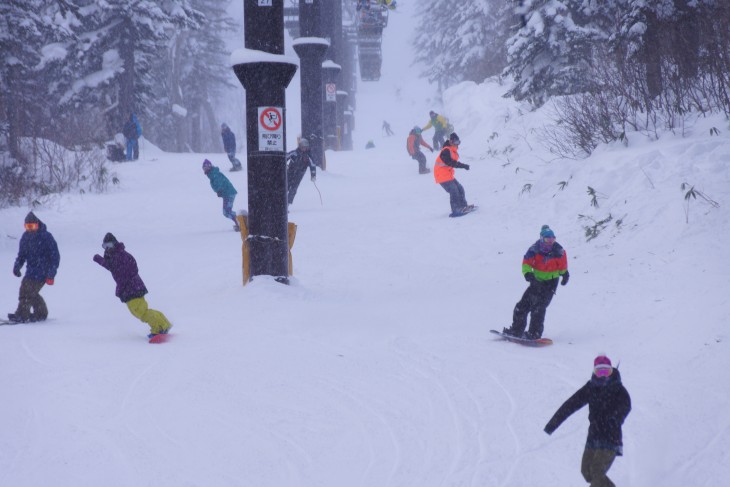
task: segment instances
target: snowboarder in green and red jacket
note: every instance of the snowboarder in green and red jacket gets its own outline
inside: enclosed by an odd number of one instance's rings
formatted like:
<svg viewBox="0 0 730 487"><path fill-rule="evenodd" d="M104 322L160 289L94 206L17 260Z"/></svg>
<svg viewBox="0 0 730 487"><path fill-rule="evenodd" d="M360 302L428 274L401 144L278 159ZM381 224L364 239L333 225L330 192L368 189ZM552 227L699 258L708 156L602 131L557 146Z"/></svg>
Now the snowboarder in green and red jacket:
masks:
<svg viewBox="0 0 730 487"><path fill-rule="evenodd" d="M503 333L509 335L533 340L541 338L543 333L546 310L557 289L558 281L562 276L561 285L567 285L569 278L566 253L562 246L556 241L555 233L545 224L540 230L540 239L529 248L522 261L522 272L525 279L529 284L521 299L514 308L512 324L510 328L504 328ZM528 313L530 316L530 323L529 330L525 333Z"/></svg>

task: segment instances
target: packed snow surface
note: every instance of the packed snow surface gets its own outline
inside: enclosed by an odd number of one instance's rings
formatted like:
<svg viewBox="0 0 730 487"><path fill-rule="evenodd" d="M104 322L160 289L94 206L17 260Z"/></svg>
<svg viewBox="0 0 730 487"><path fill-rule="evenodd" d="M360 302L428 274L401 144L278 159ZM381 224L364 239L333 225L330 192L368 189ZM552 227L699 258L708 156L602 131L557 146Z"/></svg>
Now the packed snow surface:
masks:
<svg viewBox="0 0 730 487"><path fill-rule="evenodd" d="M413 5L403 2L385 30L383 78L377 83L360 83L357 97L356 151L327 153L327 170L318 172L316 187L305 177L288 217L299 226L293 251L294 275L288 287L263 276L241 286L241 245L200 167L204 157L219 165L239 191L235 209L247 209L247 172L229 173L225 154L170 154L143 141L140 161L112 166L122 182L108 194L52 197L34 211L58 240L62 259L55 285L42 289L51 314L48 322L0 328L0 485L11 487L64 486L186 486L324 487L549 486L584 485L579 466L588 424L586 409L574 414L550 437L542 429L558 406L590 378L593 357L604 352L619 366L634 407L624 426L624 453L608 473L618 486L724 486L730 476L730 336L728 329L730 279L725 265L729 232L730 126L720 117L692 120L683 134L661 133L658 141L630 133L628 143L602 147L586 160L559 160L546 149L543 128L550 123L548 109L536 112L501 96L507 88L494 83L456 85L439 100L402 59L413 59L407 36L414 30ZM555 344L535 350L498 340L488 330L510 325L512 309L526 287L520 271L521 258L547 223L568 252L571 281L559 288L547 313L545 333ZM460 156L472 169L456 171L470 201L480 210L459 219L449 219L448 195L406 155L406 134L415 125L425 126L430 108L449 117L461 138ZM150 307L163 311L174 325L171 342L149 346L146 329L115 296L111 275L92 261L106 232L112 232L137 259ZM11 272L28 207L0 210L0 294L3 310L14 311L19 282ZM585 228L611 215L612 219L588 242ZM288 136L290 149L300 123L289 109ZM690 186L721 205L717 209L701 197L684 200ZM299 103L298 76L289 88L288 104ZM396 135L383 137L382 120L389 121Z"/></svg>

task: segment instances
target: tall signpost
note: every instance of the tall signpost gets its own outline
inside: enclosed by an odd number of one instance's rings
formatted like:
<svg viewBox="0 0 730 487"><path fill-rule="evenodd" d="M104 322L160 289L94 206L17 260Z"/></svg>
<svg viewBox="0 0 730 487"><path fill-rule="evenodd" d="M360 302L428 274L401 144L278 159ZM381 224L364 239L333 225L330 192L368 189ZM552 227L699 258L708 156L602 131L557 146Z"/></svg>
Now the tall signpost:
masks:
<svg viewBox="0 0 730 487"><path fill-rule="evenodd" d="M323 167L324 153L323 104L322 84L323 80L322 63L329 44L327 40L322 38L322 17L321 8L322 0L299 0L299 29L301 37L294 40L293 47L300 59L301 99L301 116L302 136L310 141L310 153L313 160L316 165Z"/></svg>
<svg viewBox="0 0 730 487"><path fill-rule="evenodd" d="M284 37L283 0L244 0L244 49L234 52L231 57L234 71L246 92L246 109L249 243L251 263L251 276L266 275L274 276L278 282L288 283L288 236L287 223L286 156L285 91L297 69L296 62L284 56Z"/></svg>

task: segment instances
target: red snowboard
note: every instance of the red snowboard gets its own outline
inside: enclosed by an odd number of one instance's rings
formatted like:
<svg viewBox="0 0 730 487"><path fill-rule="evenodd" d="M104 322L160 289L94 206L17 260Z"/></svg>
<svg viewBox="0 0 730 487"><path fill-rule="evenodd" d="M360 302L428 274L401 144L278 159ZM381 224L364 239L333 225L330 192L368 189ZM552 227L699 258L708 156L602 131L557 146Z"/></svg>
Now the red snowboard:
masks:
<svg viewBox="0 0 730 487"><path fill-rule="evenodd" d="M150 344L155 344L164 343L170 340L170 339L172 335L170 334L158 334L148 339Z"/></svg>

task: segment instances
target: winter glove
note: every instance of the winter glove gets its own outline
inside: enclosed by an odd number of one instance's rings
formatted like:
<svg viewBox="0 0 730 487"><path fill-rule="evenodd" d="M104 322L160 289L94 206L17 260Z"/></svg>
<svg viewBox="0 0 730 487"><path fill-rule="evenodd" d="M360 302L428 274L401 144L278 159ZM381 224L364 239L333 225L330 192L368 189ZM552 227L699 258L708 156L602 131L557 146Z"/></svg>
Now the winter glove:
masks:
<svg viewBox="0 0 730 487"><path fill-rule="evenodd" d="M546 434L550 435L552 434L554 430L549 427L549 425L546 425L544 429L545 433L548 433Z"/></svg>
<svg viewBox="0 0 730 487"><path fill-rule="evenodd" d="M92 260L98 264L102 265L104 261L103 257L98 254L95 254Z"/></svg>
<svg viewBox="0 0 730 487"><path fill-rule="evenodd" d="M46 278L46 281L45 281L48 286L49 284L49 286L54 284L54 279L52 278Z"/></svg>
<svg viewBox="0 0 730 487"><path fill-rule="evenodd" d="M470 171L470 165L468 164L463 164L463 168L468 171L469 169Z"/></svg>
<svg viewBox="0 0 730 487"><path fill-rule="evenodd" d="M536 282L536 279L533 272L529 272L524 275L525 280L531 284Z"/></svg>
<svg viewBox="0 0 730 487"><path fill-rule="evenodd" d="M222 197L222 192L218 192L216 193L218 197Z"/></svg>
<svg viewBox="0 0 730 487"><path fill-rule="evenodd" d="M561 282L561 285L565 286L568 283L569 279L569 272L567 271L563 274Z"/></svg>
<svg viewBox="0 0 730 487"><path fill-rule="evenodd" d="M14 268L13 270L13 274L17 277L21 277L21 275L22 275L20 270Z"/></svg>

